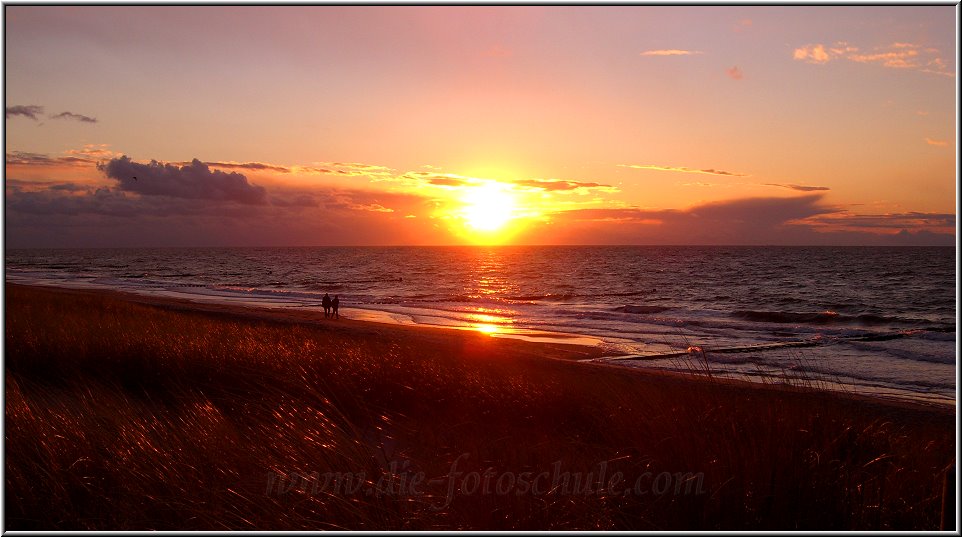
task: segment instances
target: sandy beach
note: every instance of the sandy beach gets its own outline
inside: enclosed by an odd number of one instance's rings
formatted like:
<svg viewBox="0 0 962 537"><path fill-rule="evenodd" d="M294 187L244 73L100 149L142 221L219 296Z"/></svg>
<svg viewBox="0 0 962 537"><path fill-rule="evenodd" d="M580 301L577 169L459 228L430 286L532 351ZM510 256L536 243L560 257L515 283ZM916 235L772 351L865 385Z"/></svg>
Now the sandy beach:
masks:
<svg viewBox="0 0 962 537"><path fill-rule="evenodd" d="M791 387L616 367L582 360L603 356L598 347L497 338L479 332L393 325L324 317L314 311L241 307L111 292L6 285L6 508L8 529L627 529L939 529L943 516L943 478L954 459L954 409Z"/></svg>

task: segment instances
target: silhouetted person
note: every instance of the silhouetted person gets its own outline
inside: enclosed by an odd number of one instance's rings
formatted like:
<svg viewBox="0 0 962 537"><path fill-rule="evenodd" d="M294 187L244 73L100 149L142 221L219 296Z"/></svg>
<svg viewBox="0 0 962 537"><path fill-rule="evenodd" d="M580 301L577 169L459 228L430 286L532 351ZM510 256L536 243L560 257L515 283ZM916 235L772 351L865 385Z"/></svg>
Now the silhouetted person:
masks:
<svg viewBox="0 0 962 537"><path fill-rule="evenodd" d="M339 318L338 308L339 306L339 299L337 295L335 295L331 302L332 310L332 314L335 318Z"/></svg>
<svg viewBox="0 0 962 537"><path fill-rule="evenodd" d="M322 305L324 312L325 318L329 317L330 310L332 303L331 299L326 292L322 300Z"/></svg>

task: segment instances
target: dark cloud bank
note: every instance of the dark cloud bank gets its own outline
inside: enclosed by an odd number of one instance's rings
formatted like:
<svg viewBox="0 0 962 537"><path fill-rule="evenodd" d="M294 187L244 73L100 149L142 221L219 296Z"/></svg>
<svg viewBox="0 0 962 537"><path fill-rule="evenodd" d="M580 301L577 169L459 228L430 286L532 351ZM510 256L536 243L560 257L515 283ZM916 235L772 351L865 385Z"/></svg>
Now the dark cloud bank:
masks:
<svg viewBox="0 0 962 537"><path fill-rule="evenodd" d="M414 195L315 186L301 188L276 186L269 189L251 183L240 173L215 170L197 159L183 165L156 162L138 163L125 156L96 165L105 176L117 182L113 187L96 187L68 182L42 182L11 179L6 180L6 227L9 248L52 247L221 246L282 246L382 244L426 244L438 234L430 232L435 223L425 218L403 218L410 213L424 214L432 208L432 200ZM17 154L18 162L42 166L51 165L55 159L37 154Z"/></svg>
<svg viewBox="0 0 962 537"><path fill-rule="evenodd" d="M648 210L635 208L591 209L574 210L556 214L550 224L531 229L519 239L528 243L537 237L553 236L556 243L579 244L727 245L898 245L951 246L955 244L955 234L932 232L918 227L917 222L950 227L955 225L954 215L913 213L911 222L903 215L877 215L872 217L873 230L890 231L882 233L844 229L866 227L863 217L845 214L838 209L822 203L823 194L808 194L802 196L740 199L709 203L683 210Z"/></svg>
<svg viewBox="0 0 962 537"><path fill-rule="evenodd" d="M119 246L234 246L448 244L458 242L444 222L427 218L437 202L420 195L321 187L264 187L250 183L244 174L214 170L197 158L183 165L157 162L138 163L125 156L96 165L105 176L116 181L116 186L96 188L67 182L47 183L6 179L6 217L8 247ZM904 213L895 215L851 215L823 203L821 192L789 197L739 199L705 204L682 210L648 210L636 208L607 208L572 210L553 214L550 224L533 223L514 240L523 244L576 244L915 245L955 245L954 233L933 233L925 228L955 226L955 214ZM524 186L554 190L595 187L604 185L555 181L539 181ZM49 157L26 153L16 155L19 160L47 166Z"/></svg>

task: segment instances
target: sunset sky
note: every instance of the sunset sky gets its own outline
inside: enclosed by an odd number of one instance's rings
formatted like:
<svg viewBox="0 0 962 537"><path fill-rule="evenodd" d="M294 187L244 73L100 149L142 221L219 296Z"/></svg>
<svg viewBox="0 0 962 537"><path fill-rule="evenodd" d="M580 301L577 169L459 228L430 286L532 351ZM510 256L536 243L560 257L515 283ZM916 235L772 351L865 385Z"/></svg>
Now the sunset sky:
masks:
<svg viewBox="0 0 962 537"><path fill-rule="evenodd" d="M5 6L5 69L6 97L5 233L8 247L93 246L222 246L468 244L955 244L956 219L956 6L748 7L716 6L500 7L199 7Z"/></svg>

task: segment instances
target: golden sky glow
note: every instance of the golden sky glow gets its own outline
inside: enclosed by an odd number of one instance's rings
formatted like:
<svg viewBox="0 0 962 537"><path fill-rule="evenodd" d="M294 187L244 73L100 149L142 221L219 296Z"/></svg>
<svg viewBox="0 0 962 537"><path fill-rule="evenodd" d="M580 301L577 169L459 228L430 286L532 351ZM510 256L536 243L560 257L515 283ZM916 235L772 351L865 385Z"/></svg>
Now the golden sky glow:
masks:
<svg viewBox="0 0 962 537"><path fill-rule="evenodd" d="M717 244L954 244L956 135L955 6L618 6L358 7L10 6L6 8L6 221L11 245L372 244Z"/></svg>

